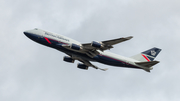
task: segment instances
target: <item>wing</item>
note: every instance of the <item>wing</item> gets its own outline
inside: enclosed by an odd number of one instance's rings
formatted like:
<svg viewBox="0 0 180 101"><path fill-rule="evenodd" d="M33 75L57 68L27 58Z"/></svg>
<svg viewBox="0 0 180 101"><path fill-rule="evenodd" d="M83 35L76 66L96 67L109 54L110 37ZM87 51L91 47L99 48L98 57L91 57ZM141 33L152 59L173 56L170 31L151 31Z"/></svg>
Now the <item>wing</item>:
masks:
<svg viewBox="0 0 180 101"><path fill-rule="evenodd" d="M70 57L75 60L77 60L83 63L85 63L83 64L89 67L92 67L96 69L99 69L105 71L107 70L107 68L103 69L96 66L91 63L90 61L86 60L83 59L77 56L73 55Z"/></svg>
<svg viewBox="0 0 180 101"><path fill-rule="evenodd" d="M129 37L121 38L110 40L99 42L104 46L100 48L98 48L102 51L113 48L113 46L111 46L125 41L132 39L130 38L134 38L131 36ZM96 50L97 48L96 47L92 47L92 44L91 46L92 43L88 43L86 44L82 44L83 48L89 50Z"/></svg>
<svg viewBox="0 0 180 101"><path fill-rule="evenodd" d="M93 41L92 43L90 43L79 45L74 44L68 45L63 45L61 46L67 49L75 51L81 53L85 54L92 58L98 55L99 54L101 54L96 50L100 50L102 51L113 48L112 44L113 45L129 40L133 37L131 36L129 37L121 38L110 40L99 42L97 42ZM91 44L93 43L94 42L94 43L97 47L95 47Z"/></svg>

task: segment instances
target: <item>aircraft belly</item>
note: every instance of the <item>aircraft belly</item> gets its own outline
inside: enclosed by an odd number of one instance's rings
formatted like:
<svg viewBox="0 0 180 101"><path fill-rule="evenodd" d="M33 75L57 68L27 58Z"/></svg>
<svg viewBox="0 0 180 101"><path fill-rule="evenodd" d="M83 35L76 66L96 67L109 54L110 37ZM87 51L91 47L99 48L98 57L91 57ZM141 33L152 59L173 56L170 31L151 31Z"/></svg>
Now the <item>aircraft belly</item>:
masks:
<svg viewBox="0 0 180 101"><path fill-rule="evenodd" d="M102 56L98 55L96 58L97 61L102 63L105 64L115 66L123 66L123 63L121 62L119 62L115 60Z"/></svg>

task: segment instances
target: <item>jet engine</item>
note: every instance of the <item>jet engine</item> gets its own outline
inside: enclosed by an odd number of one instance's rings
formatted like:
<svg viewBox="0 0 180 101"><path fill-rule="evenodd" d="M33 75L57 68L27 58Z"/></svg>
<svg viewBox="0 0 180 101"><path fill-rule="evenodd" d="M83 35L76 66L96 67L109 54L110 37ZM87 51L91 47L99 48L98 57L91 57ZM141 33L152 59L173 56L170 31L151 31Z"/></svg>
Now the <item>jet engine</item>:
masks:
<svg viewBox="0 0 180 101"><path fill-rule="evenodd" d="M76 44L71 44L70 48L76 50L80 50L81 48L81 46Z"/></svg>
<svg viewBox="0 0 180 101"><path fill-rule="evenodd" d="M88 66L87 66L84 64L79 63L77 67L80 69L88 70Z"/></svg>
<svg viewBox="0 0 180 101"><path fill-rule="evenodd" d="M94 41L92 41L91 46L98 48L99 48L103 47L102 43Z"/></svg>
<svg viewBox="0 0 180 101"><path fill-rule="evenodd" d="M63 60L67 62L74 63L75 60L70 57L66 56L65 56Z"/></svg>

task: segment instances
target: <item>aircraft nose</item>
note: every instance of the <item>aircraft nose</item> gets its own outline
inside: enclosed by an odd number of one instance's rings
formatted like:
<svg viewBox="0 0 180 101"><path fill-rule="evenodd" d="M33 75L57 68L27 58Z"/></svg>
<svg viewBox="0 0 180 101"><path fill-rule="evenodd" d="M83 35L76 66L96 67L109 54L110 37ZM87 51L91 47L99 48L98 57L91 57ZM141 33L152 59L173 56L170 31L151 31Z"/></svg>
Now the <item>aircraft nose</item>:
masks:
<svg viewBox="0 0 180 101"><path fill-rule="evenodd" d="M30 34L30 33L26 31L22 32L27 36L31 35Z"/></svg>
<svg viewBox="0 0 180 101"><path fill-rule="evenodd" d="M31 31L24 31L23 33L29 38L31 39L34 35L33 34Z"/></svg>

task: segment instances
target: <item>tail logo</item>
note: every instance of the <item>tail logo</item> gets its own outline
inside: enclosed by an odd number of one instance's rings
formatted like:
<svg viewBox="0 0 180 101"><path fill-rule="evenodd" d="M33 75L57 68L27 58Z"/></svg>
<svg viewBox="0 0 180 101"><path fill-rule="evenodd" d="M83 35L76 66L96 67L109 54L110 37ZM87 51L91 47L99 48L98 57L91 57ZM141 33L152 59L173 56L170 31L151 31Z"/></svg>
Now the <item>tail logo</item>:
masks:
<svg viewBox="0 0 180 101"><path fill-rule="evenodd" d="M156 54L155 50L151 50L151 55L153 56L157 55Z"/></svg>

